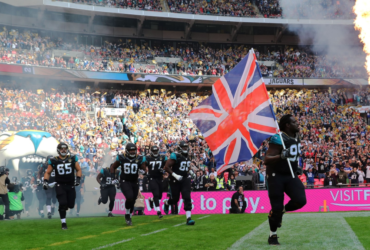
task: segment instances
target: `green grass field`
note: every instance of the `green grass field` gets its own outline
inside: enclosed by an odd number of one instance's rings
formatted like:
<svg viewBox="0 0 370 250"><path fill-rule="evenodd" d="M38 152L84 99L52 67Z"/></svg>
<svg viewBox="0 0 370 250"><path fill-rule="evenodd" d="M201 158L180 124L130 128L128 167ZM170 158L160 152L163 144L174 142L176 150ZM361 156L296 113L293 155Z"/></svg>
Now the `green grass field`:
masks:
<svg viewBox="0 0 370 250"><path fill-rule="evenodd" d="M0 249L74 249L177 249L213 249L272 249L267 243L269 231L266 214L255 214L227 215L194 215L193 218L197 223L193 226L184 225L185 219L184 215L173 216L169 215L160 220L155 216L133 216L133 227L126 226L123 216L117 216L113 218L99 217L67 218L68 230L62 232L59 219L29 219L0 222ZM281 245L273 249L346 249L370 249L370 212L358 212L354 213L322 213L288 214L284 215L283 227L278 231L279 240Z"/></svg>

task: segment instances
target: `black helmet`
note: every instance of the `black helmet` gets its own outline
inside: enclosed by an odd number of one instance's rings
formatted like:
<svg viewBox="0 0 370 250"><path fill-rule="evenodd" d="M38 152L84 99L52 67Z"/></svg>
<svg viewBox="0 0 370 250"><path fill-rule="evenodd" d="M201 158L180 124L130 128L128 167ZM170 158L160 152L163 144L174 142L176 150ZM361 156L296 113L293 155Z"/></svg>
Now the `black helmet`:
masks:
<svg viewBox="0 0 370 250"><path fill-rule="evenodd" d="M136 145L132 143L128 143L126 146L126 156L128 156L128 158L135 158L137 155L137 149ZM134 151L134 153L130 153L130 151Z"/></svg>
<svg viewBox="0 0 370 250"><path fill-rule="evenodd" d="M32 171L33 170L29 169L26 171L27 175L27 176L31 176L32 175Z"/></svg>
<svg viewBox="0 0 370 250"><path fill-rule="evenodd" d="M155 145L151 147L151 155L154 157L158 157L159 155L159 150L158 146L155 146Z"/></svg>
<svg viewBox="0 0 370 250"><path fill-rule="evenodd" d="M181 141L178 147L179 152L183 155L186 156L188 155L188 147L189 149L188 143L184 142L186 141Z"/></svg>
<svg viewBox="0 0 370 250"><path fill-rule="evenodd" d="M57 147L57 151L60 156L65 156L69 153L68 146L67 144L62 142L63 143L59 143ZM65 150L67 151L62 153L61 150L63 149L67 149Z"/></svg>

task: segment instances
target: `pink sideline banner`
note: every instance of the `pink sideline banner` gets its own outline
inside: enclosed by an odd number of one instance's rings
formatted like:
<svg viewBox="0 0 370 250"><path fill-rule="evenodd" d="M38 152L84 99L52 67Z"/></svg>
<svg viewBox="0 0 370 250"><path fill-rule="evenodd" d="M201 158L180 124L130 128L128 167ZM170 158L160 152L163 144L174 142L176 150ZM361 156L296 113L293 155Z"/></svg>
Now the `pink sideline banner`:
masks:
<svg viewBox="0 0 370 250"><path fill-rule="evenodd" d="M327 210L331 212L336 211L351 211L370 210L370 188L336 188L334 189L306 189L307 204L296 212L318 212L323 210L325 201L326 202ZM221 191L219 192L192 192L191 194L193 207L192 214L227 214L230 207L230 200L235 191ZM246 213L268 213L270 210L270 205L267 191L245 191L244 193L246 202L247 204ZM113 213L118 214L125 214L125 199L122 193L117 193ZM145 215L156 215L156 212L150 208L148 198L152 197L152 193L143 193L145 200ZM179 205L179 214L185 214L183 207L183 202L180 198ZM167 194L164 193L160 203L160 207L163 214L163 200L167 199ZM289 197L285 195L285 203L289 202Z"/></svg>

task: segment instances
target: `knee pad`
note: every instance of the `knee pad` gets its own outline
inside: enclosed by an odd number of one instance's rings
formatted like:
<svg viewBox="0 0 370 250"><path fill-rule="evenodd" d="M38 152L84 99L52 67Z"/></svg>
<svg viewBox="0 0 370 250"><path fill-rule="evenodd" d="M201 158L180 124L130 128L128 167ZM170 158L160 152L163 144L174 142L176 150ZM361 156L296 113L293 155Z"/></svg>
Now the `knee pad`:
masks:
<svg viewBox="0 0 370 250"><path fill-rule="evenodd" d="M59 211L67 211L68 210L68 206L66 205L59 205Z"/></svg>
<svg viewBox="0 0 370 250"><path fill-rule="evenodd" d="M188 200L184 201L184 210L187 211L191 211L192 209L192 205L191 200Z"/></svg>
<svg viewBox="0 0 370 250"><path fill-rule="evenodd" d="M270 210L268 217L270 222L276 224L278 227L281 224L283 213L282 211L276 211Z"/></svg>

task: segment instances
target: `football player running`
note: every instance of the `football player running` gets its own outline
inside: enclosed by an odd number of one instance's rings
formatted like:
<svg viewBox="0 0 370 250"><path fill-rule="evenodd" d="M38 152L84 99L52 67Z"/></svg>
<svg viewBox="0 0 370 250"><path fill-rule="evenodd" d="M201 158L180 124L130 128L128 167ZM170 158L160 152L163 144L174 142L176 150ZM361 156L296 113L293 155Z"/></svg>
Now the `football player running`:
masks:
<svg viewBox="0 0 370 250"><path fill-rule="evenodd" d="M150 150L150 156L143 157L143 161L148 169L149 179L149 186L153 196L150 200L150 205L152 209L154 201L154 208L159 218L162 218L163 216L160 211L159 202L161 200L163 191L163 168L167 159L165 156L159 156L159 148L156 146L152 146Z"/></svg>
<svg viewBox="0 0 370 250"><path fill-rule="evenodd" d="M45 190L46 198L46 205L48 214L47 215L48 219L51 219L54 214L55 206L57 199L56 200L56 195L55 186L51 187L49 185L49 189ZM48 167L48 160L54 157L51 154L49 157L48 155L46 162L42 164L42 165L39 170L37 178L37 182L41 184L43 179L44 179L44 175ZM51 173L50 180L49 178L49 183L54 183L55 181L55 171L54 169Z"/></svg>
<svg viewBox="0 0 370 250"><path fill-rule="evenodd" d="M188 150L189 146L185 141L181 141L178 147L178 153L171 153L170 157L167 161L164 168L166 172L170 173L170 178L171 198L169 201L170 203L177 204L180 198L180 192L184 201L184 209L186 213L187 222L185 223L188 225L194 225L195 221L191 219L192 202L191 201L191 178L189 178L190 158L188 158Z"/></svg>
<svg viewBox="0 0 370 250"><path fill-rule="evenodd" d="M48 163L48 167L45 173L44 178L43 186L46 191L49 187L49 182L51 175L52 171L55 170L56 191L57 197L59 204L59 212L61 220L63 230L67 229L66 219L66 215L68 208L72 209L75 205L76 193L75 186L80 185L82 171L79 165L77 156L69 153L68 145L64 143L60 143L57 147L58 156L53 158L49 159ZM75 176L75 171L76 172L76 179Z"/></svg>
<svg viewBox="0 0 370 250"><path fill-rule="evenodd" d="M118 155L115 162L111 165L110 170L111 175L114 175L118 167L121 166L120 182L116 179L113 180L112 184L120 183L121 190L124 195L126 199L125 206L126 210L125 219L128 226L132 225L131 217L134 209L134 205L138 196L139 187L138 180L139 169L140 167L144 173L146 168L144 163L142 162L143 158L138 156L137 151L137 147L132 143L128 143L126 146L126 151L124 155Z"/></svg>
<svg viewBox="0 0 370 250"><path fill-rule="evenodd" d="M114 184L112 184L113 180L117 180L119 175L119 171L117 169L114 174L110 174L110 167L109 167L101 169L96 179L97 181L100 185L100 191L101 195L98 200L98 205L102 204L100 203L106 204L108 201L108 197L109 199L109 210L108 217L114 217L112 213L112 212L114 205L116 193L116 188Z"/></svg>

